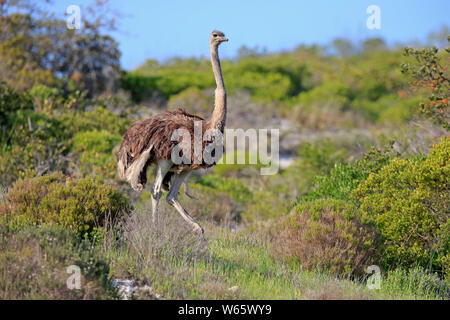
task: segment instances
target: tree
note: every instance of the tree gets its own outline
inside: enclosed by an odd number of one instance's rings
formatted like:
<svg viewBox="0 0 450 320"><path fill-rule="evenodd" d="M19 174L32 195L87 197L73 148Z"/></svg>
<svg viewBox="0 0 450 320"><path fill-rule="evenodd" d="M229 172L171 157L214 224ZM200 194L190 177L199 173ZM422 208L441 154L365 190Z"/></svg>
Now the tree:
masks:
<svg viewBox="0 0 450 320"><path fill-rule="evenodd" d="M119 59L120 55L117 42L109 36L102 34L103 30L113 28L113 22L110 22L101 14L83 22L83 27L79 30L69 30L64 21L47 15L34 6L29 5L26 0L5 0L0 5L0 69L3 80L7 82L10 87L20 90L29 89L37 84L53 84L60 83L63 89L68 89L74 85L87 91L90 96L106 91L113 91L118 84L121 71ZM105 1L100 1L98 5L103 6ZM96 12L94 9L87 12Z"/></svg>
<svg viewBox="0 0 450 320"><path fill-rule="evenodd" d="M339 56L343 57L347 57L355 53L355 51L352 42L346 39L340 38L333 40L332 45L333 47L336 51Z"/></svg>
<svg viewBox="0 0 450 320"><path fill-rule="evenodd" d="M450 131L450 112L449 108L450 88L450 80L448 67L450 60L450 46L440 51L436 47L421 49L405 48L404 53L407 56L411 56L415 58L415 63L406 63L402 65L402 72L408 74L412 80L411 84L414 89L424 88L430 92L428 99L428 103L420 103L422 112L429 116L446 129ZM450 36L448 36L448 41L450 44Z"/></svg>
<svg viewBox="0 0 450 320"><path fill-rule="evenodd" d="M381 51L386 49L386 44L384 40L380 38L369 38L363 42L363 50L364 52L368 52Z"/></svg>

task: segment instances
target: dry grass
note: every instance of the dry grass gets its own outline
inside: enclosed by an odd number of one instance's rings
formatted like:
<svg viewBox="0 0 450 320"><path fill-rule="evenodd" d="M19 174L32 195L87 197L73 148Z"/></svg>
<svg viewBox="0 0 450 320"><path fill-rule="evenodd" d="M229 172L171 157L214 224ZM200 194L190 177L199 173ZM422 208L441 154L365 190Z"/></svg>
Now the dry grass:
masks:
<svg viewBox="0 0 450 320"><path fill-rule="evenodd" d="M164 206L160 206L157 224L153 224L152 217L149 209L138 210L130 214L118 225L118 229L122 232L122 239L137 256L147 263L152 257L160 257L164 256L182 258L187 261L199 257L204 252L204 248L198 238L193 234L192 230L177 213L170 210Z"/></svg>
<svg viewBox="0 0 450 320"><path fill-rule="evenodd" d="M176 282L184 282L188 277L188 266L204 256L206 251L205 243L192 233L191 229L178 214L164 205L160 205L158 222L154 226L150 210L150 202L141 209L137 209L127 216L116 228L120 235L115 245L107 250L112 257L112 267L115 276L131 278L148 283L157 288L158 284L163 287L170 286L175 291L174 296L180 298L184 296L183 287L173 288L169 280Z"/></svg>
<svg viewBox="0 0 450 320"><path fill-rule="evenodd" d="M115 291L107 280L109 269L107 262L99 251L86 242L81 241L69 232L55 227L46 227L23 230L17 233L8 232L4 227L0 225L0 299L50 299L54 300L77 299L112 299L116 297ZM66 282L70 275L66 271L69 265L78 265L81 270L81 289L68 289Z"/></svg>

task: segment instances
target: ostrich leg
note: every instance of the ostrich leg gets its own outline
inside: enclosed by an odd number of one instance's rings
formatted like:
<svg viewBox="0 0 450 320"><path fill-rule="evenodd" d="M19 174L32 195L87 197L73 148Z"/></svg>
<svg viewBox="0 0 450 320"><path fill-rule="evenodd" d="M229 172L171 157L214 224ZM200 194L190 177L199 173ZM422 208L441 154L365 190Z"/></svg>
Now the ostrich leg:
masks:
<svg viewBox="0 0 450 320"><path fill-rule="evenodd" d="M197 200L197 198L191 195L189 189L188 180L190 175L192 171L189 172L185 175L184 180L183 182L186 196L187 196L192 199L195 200Z"/></svg>
<svg viewBox="0 0 450 320"><path fill-rule="evenodd" d="M162 194L161 187L164 177L172 166L172 162L169 160L160 160L158 163L156 174L155 182L154 183L151 190L152 202L152 216L153 223L154 225L157 221L157 211L160 198Z"/></svg>
<svg viewBox="0 0 450 320"><path fill-rule="evenodd" d="M204 239L204 230L189 214L181 205L178 200L178 192L181 185L189 174L189 172L184 172L180 174L176 174L172 177L171 186L170 190L166 197L166 201L177 210L185 221L192 227L193 227L193 231Z"/></svg>

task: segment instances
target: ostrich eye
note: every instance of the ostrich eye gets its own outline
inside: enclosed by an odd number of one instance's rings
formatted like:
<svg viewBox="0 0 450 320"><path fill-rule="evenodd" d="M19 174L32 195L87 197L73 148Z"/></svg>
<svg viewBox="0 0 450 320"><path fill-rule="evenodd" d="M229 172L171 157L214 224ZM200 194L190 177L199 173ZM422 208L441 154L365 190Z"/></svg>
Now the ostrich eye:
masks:
<svg viewBox="0 0 450 320"><path fill-rule="evenodd" d="M213 34L214 37L217 37L217 34Z"/></svg>

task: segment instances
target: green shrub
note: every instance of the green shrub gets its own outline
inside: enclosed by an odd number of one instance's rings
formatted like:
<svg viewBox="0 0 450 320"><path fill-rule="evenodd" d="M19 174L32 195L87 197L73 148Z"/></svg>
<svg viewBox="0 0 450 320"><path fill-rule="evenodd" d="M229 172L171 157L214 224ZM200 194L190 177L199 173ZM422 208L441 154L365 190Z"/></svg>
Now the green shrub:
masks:
<svg viewBox="0 0 450 320"><path fill-rule="evenodd" d="M116 175L116 158L113 152L114 147L121 143L121 136L113 134L105 130L98 131L94 130L92 131L88 131L77 133L73 138L73 149L76 154L79 155L81 169L84 174L98 174L105 178L106 177L113 179Z"/></svg>
<svg viewBox="0 0 450 320"><path fill-rule="evenodd" d="M331 126L335 127L348 126L354 126L356 118L353 118L354 115L346 113L349 107L353 95L348 85L337 81L328 81L308 91L301 92L295 100L297 102L294 108L293 116L301 125L324 130Z"/></svg>
<svg viewBox="0 0 450 320"><path fill-rule="evenodd" d="M38 85L29 90L29 93L33 101L34 109L39 112L45 112L51 114L54 109L58 108L58 106L63 105L63 101L64 99L61 91L56 88L51 88L44 85Z"/></svg>
<svg viewBox="0 0 450 320"><path fill-rule="evenodd" d="M266 221L270 219L276 219L287 214L288 210L291 205L291 201L282 195L276 192L276 186L271 186L264 189L257 190L253 192L253 200L245 206L245 210L242 215L243 219L246 223L250 223L257 224Z"/></svg>
<svg viewBox="0 0 450 320"><path fill-rule="evenodd" d="M123 135L130 125L130 121L121 117L101 106L95 106L92 110L80 112L68 111L62 114L58 118L66 131L66 136L72 136L82 131L103 130L109 131L110 133L118 135Z"/></svg>
<svg viewBox="0 0 450 320"><path fill-rule="evenodd" d="M439 51L437 47L420 49L405 48L403 53L407 56L414 57L415 61L412 63L403 63L401 67L402 71L410 76L412 88L416 90L419 89L424 89L429 92L428 101L420 103L421 111L447 130L450 130L450 109L449 105L450 93L450 82L448 74L448 70L450 53L450 36L447 35L448 47Z"/></svg>
<svg viewBox="0 0 450 320"><path fill-rule="evenodd" d="M420 99L416 97L401 97L397 94L385 94L376 101L364 100L357 100L353 101L351 107L355 110L363 113L366 118L374 122L378 122L383 124L400 125L411 119L414 114L414 108L419 104Z"/></svg>
<svg viewBox="0 0 450 320"><path fill-rule="evenodd" d="M349 152L343 148L341 148L331 140L327 138L322 141L319 141L313 144L309 143L304 143L300 146L299 151L299 155L307 170L315 174L325 174L329 172L336 164L345 162Z"/></svg>
<svg viewBox="0 0 450 320"><path fill-rule="evenodd" d="M77 171L74 165L78 163L78 157L83 174L98 174L110 178L114 178L116 170L113 149L115 145L119 144L122 135L129 126L130 121L115 114L103 107L97 106L93 110L80 112L69 110L59 113L51 114L43 112L41 113L26 109L20 109L8 114L8 123L7 134L1 136L0 141L5 141L0 148L0 180L9 185L19 178L26 178L41 175L47 172L62 171L72 173ZM69 155L72 148L75 152Z"/></svg>
<svg viewBox="0 0 450 320"><path fill-rule="evenodd" d="M102 251L99 247L94 246L86 240L82 240L70 231L54 226L49 226L41 228L28 228L19 232L9 232L5 226L0 225L0 296L4 299L43 299L47 300L78 299L112 299L117 298L117 293L108 280L109 268L107 260ZM72 265L78 266L80 270L80 289L68 289L67 281L71 274L67 272L67 268Z"/></svg>
<svg viewBox="0 0 450 320"><path fill-rule="evenodd" d="M251 93L256 100L267 101L284 101L296 95L300 92L305 89L305 81L309 78L310 74L305 64L294 56L287 54L276 54L272 55L262 55L258 57L254 56L241 57L235 64L224 60L223 67L227 85L231 91L243 89Z"/></svg>
<svg viewBox="0 0 450 320"><path fill-rule="evenodd" d="M51 175L16 181L5 197L6 203L2 217L11 228L21 228L25 225L36 224L57 224L67 228L79 235L88 235L102 228L107 218L109 223L114 221L130 209L128 199L108 185L101 182L97 179L89 178L74 181L58 172Z"/></svg>
<svg viewBox="0 0 450 320"><path fill-rule="evenodd" d="M18 110L28 110L32 109L32 104L31 99L28 95L24 94L20 94L16 92L7 86L4 82L0 81L0 141L2 144L8 142L9 132L11 128L13 122L12 117L14 113Z"/></svg>
<svg viewBox="0 0 450 320"><path fill-rule="evenodd" d="M67 168L66 159L62 156L66 155L69 149L69 143L64 135L61 123L56 119L45 113L39 113L28 110L18 110L9 116L11 125L7 137L8 143L3 145L0 150L0 177L5 183L10 184L18 178L23 178L30 177L42 174L48 171L55 171Z"/></svg>
<svg viewBox="0 0 450 320"><path fill-rule="evenodd" d="M297 205L276 230L274 248L275 253L289 260L298 261L305 269L314 269L325 270L341 276L359 275L364 273L365 268L371 264L374 253L372 249L373 240L373 234L363 228L358 218L356 209L353 204L344 201L328 199L330 200L317 200L303 204Z"/></svg>
<svg viewBox="0 0 450 320"><path fill-rule="evenodd" d="M314 180L315 187L307 194L297 198L297 202L302 202L320 199L333 199L348 200L352 191L362 182L367 178L370 173L378 172L396 153L394 153L391 146L383 149L372 148L364 155L362 159L356 161L352 164L338 164L332 169L328 175L320 175L315 177Z"/></svg>
<svg viewBox="0 0 450 320"><path fill-rule="evenodd" d="M146 98L150 98L153 92L157 91L157 77L152 77L129 73L126 73L123 77L121 81L122 88L129 91L133 100L133 101L140 102Z"/></svg>
<svg viewBox="0 0 450 320"><path fill-rule="evenodd" d="M184 90L190 87L195 87L201 89L214 86L214 78L211 72L211 68L208 60L204 59L185 59L183 60L175 58L167 62L163 65L159 65L158 61L148 60L135 71L127 73L122 80L122 87L130 91L134 101L140 101L150 97L156 93L166 98L179 93Z"/></svg>
<svg viewBox="0 0 450 320"><path fill-rule="evenodd" d="M226 193L233 199L241 203L245 203L251 200L252 196L251 191L245 186L241 180L234 178L225 178L218 175L213 174L209 174L201 177L195 183L203 186L211 188L217 191Z"/></svg>
<svg viewBox="0 0 450 320"><path fill-rule="evenodd" d="M450 187L448 177L450 177L450 138L442 138L441 143L434 145L429 155L425 160L416 158L406 160L397 158L393 159L377 173L373 173L353 191L352 197L357 200L362 217L365 223L374 225L379 231L382 236L383 248L382 258L383 265L391 267L400 266L409 267L415 265L422 266L433 270L449 272L450 249Z"/></svg>

